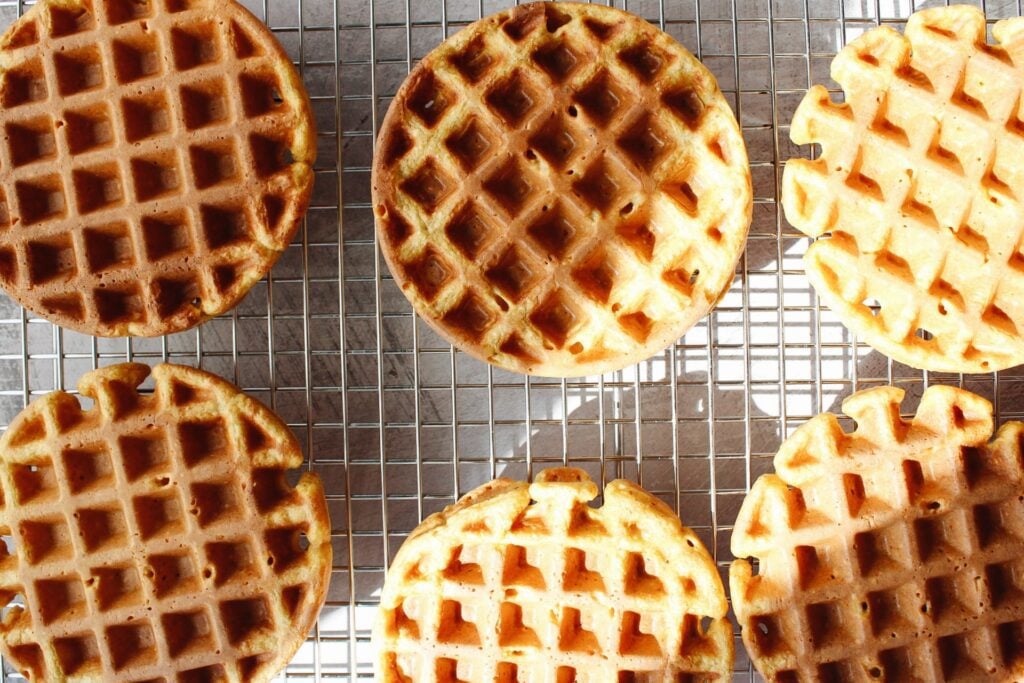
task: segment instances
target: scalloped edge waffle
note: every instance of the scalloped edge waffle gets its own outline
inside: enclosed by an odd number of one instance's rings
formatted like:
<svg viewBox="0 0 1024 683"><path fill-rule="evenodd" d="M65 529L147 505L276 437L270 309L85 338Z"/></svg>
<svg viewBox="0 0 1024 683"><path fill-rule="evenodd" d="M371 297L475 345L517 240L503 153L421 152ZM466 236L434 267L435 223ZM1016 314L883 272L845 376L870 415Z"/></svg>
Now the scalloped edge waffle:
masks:
<svg viewBox="0 0 1024 683"><path fill-rule="evenodd" d="M310 199L316 150L315 127L308 97L289 57L264 24L233 0L40 0L0 37L0 284L17 302L56 324L88 334L153 336L181 331L232 308L269 269L292 240Z"/></svg>
<svg viewBox="0 0 1024 683"><path fill-rule="evenodd" d="M89 372L79 381L79 392L96 403L84 412L77 397L58 391L30 403L0 439L0 533L13 539L13 548L0 548L0 602L5 606L0 626L0 645L7 660L32 681L269 681L302 645L324 602L331 571L330 525L322 485L316 475L304 471L294 488L285 481L286 472L301 466L304 458L294 436L275 414L234 386L203 371L172 365L121 364ZM137 388L151 373L155 384L154 394L139 394Z"/></svg>
<svg viewBox="0 0 1024 683"><path fill-rule="evenodd" d="M453 505L425 519L406 539L387 572L373 635L377 678L382 683L456 683L460 681L576 681L586 683L614 680L677 681L728 679L733 665L733 643L724 590L714 562L696 535L684 527L668 506L630 481L616 480L605 486L603 507L588 506L599 490L582 469L553 467L540 473L532 484L500 478L473 490Z"/></svg>
<svg viewBox="0 0 1024 683"><path fill-rule="evenodd" d="M475 22L441 44L417 65L398 92L384 120L374 158L372 186L379 244L393 276L415 309L443 338L475 357L510 371L549 376L580 376L617 370L663 351L709 312L732 283L752 215L752 188L744 143L734 116L710 72L678 42L643 19L610 7L572 3L522 5Z"/></svg>
<svg viewBox="0 0 1024 683"><path fill-rule="evenodd" d="M746 646L757 669L770 681L944 681L1017 680L1024 676L1024 423L1004 423L993 440L992 404L974 394L945 385L926 388L914 418L905 421L899 414L904 391L890 386L858 392L844 400L843 410L857 426L846 433L834 414L818 414L785 440L774 460L776 473L761 476L743 502L731 539L734 556L758 560L758 570L746 559L734 560L730 573L731 597Z"/></svg>
<svg viewBox="0 0 1024 683"><path fill-rule="evenodd" d="M1024 194L1024 115L1019 94L1024 83L1024 18L997 21L992 29L998 45L987 44L985 15L975 7L953 6L922 10L910 16L903 36L890 27L873 28L847 45L831 63L832 76L846 92L846 104L835 104L822 86L813 86L794 114L790 136L797 145L819 143L823 152L818 160L790 159L784 167L782 201L788 221L810 237L825 237L813 243L804 256L805 269L819 296L857 337L896 361L921 369L955 372L989 372L1024 363L1024 208L1019 200Z"/></svg>

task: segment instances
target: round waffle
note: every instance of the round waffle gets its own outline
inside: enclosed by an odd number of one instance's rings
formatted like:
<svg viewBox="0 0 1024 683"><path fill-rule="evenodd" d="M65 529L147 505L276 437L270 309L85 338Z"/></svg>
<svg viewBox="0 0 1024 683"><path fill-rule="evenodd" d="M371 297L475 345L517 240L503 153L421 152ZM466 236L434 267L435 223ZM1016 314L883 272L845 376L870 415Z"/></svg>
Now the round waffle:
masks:
<svg viewBox="0 0 1024 683"><path fill-rule="evenodd" d="M710 72L680 44L639 17L600 5L533 3L477 21L443 43L420 62L399 91L384 120L374 160L373 193L380 245L390 270L417 312L455 346L485 361L513 371L551 376L577 376L617 370L664 350L709 311L730 285L751 219L752 193L745 148L735 119Z"/></svg>
<svg viewBox="0 0 1024 683"><path fill-rule="evenodd" d="M847 397L842 410L857 422L855 431L844 432L834 414L818 415L795 432L775 455L775 474L763 475L742 504L732 537L732 551L737 558L755 557L760 567L755 575L748 559L737 559L731 567L731 596L745 644L758 670L770 681L1007 681L1024 679L1024 473L1021 468L1024 423L1005 423L992 441L992 406L980 397L953 387L935 386L925 390L915 417L908 421L899 416L903 390L884 386Z"/></svg>
<svg viewBox="0 0 1024 683"><path fill-rule="evenodd" d="M457 681L575 681L585 683L612 681L686 681L728 679L733 665L732 632L723 587L712 559L699 540L665 504L628 481L616 480L605 487L603 508L589 507L599 490L583 471L571 467L543 470L533 484L499 479L478 488L441 512L430 516L410 534L393 561L386 578L374 634L378 679L384 683L453 683Z"/></svg>
<svg viewBox="0 0 1024 683"><path fill-rule="evenodd" d="M806 271L820 297L856 336L895 360L922 369L956 372L988 372L1024 363L1024 181L1024 114L1018 96L1024 84L1024 18L997 22L992 31L1000 46L987 44L985 16L976 7L954 6L923 10L909 17L904 37L888 26L871 30L847 45L832 62L832 76L845 90L846 104L835 104L822 86L812 87L795 113L790 135L796 144L821 144L820 159L791 159L785 167L782 198L788 220L808 236L829 236L812 244L805 256Z"/></svg>
<svg viewBox="0 0 1024 683"><path fill-rule="evenodd" d="M40 0L0 38L0 284L18 303L57 324L90 334L152 336L180 331L232 308L265 273L292 239L312 189L315 132L309 102L289 58L264 25L232 0Z"/></svg>
<svg viewBox="0 0 1024 683"><path fill-rule="evenodd" d="M88 373L78 385L82 394L94 400L96 406L84 412L77 398L58 391L34 402L16 418L0 440L0 533L13 539L13 549L0 551L0 603L6 607L0 626L0 645L8 662L33 681L268 681L286 664L304 640L324 601L331 568L330 529L322 486L317 476L305 472L294 488L285 481L286 472L303 464L298 442L276 415L229 384L202 371L165 364L152 369L155 392L140 396L136 387L151 373L147 365L123 364Z"/></svg>

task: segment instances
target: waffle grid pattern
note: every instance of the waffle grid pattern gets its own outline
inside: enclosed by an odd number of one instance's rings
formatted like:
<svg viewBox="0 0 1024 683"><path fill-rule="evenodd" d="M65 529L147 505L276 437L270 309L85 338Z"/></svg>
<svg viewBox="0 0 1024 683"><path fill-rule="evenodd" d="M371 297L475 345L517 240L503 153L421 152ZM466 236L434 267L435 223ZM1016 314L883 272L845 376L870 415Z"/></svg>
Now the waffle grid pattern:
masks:
<svg viewBox="0 0 1024 683"><path fill-rule="evenodd" d="M790 160L785 168L783 200L788 220L813 238L829 232L832 236L814 243L805 256L806 270L820 295L858 336L890 357L918 368L947 371L989 372L1024 362L1024 224L1020 199L1024 184L1018 162L1024 151L1024 125L1020 98L1024 60L1023 21L1015 18L998 23L993 31L1001 46L986 44L984 15L975 8L960 6L919 11L908 20L905 37L889 28L874 29L851 43L834 60L831 71L846 93L846 104L835 104L822 86L814 86L797 109L791 135L796 144L821 144L823 153L817 161Z"/></svg>
<svg viewBox="0 0 1024 683"><path fill-rule="evenodd" d="M445 521L427 520L400 552L388 576L377 635L382 680L451 683L468 680L515 681L706 681L726 677L732 666L731 628L724 618L726 607L722 586L708 554L691 533L648 495L631 484L624 494L621 481L606 488L605 508L593 509L586 504L596 496L597 487L578 470L547 470L528 491L526 484L498 481L502 490L483 503L444 514ZM531 495L538 502L527 508Z"/></svg>
<svg viewBox="0 0 1024 683"><path fill-rule="evenodd" d="M557 375L579 374L628 364L662 350L708 311L729 284L750 221L751 193L744 146L735 122L710 73L671 38L637 18L603 6L561 5L557 10L537 4L517 8L474 24L427 56L400 91L384 125L375 163L374 191L383 248L394 275L419 311L457 345L487 360L518 371Z"/></svg>
<svg viewBox="0 0 1024 683"><path fill-rule="evenodd" d="M113 0L77 5L40 2L7 32L0 58L4 71L0 87L4 144L0 145L0 282L24 305L67 327L105 335L134 334L153 335L183 329L231 307L269 268L289 242L307 202L312 180L311 114L289 60L263 25L232 1L211 12L208 3L179 0Z"/></svg>
<svg viewBox="0 0 1024 683"><path fill-rule="evenodd" d="M157 389L151 397L138 394L136 387L150 371L146 366L123 365L97 371L84 377L80 388L98 407L83 414L76 398L56 393L31 405L3 437L1 533L14 538L14 552L0 561L0 585L5 604L21 593L26 608L8 606L0 629L7 657L31 680L99 677L113 681L266 681L294 654L322 604L330 562L329 528L320 483L306 475L294 489L284 482L284 471L301 464L301 454L289 432L271 413L206 373L165 365L153 369Z"/></svg>
<svg viewBox="0 0 1024 683"><path fill-rule="evenodd" d="M973 394L946 386L927 389L912 423L899 418L902 390L887 387L854 394L842 409L858 423L857 431L844 433L833 415L818 416L797 431L782 447L775 462L778 475L765 475L755 485L741 509L732 540L734 555L759 559L758 575L746 560L736 560L731 570L731 593L745 642L758 668L769 680L871 681L952 681L1003 680L1024 674L1024 484L1021 453L1024 424L1007 423L992 442L992 406Z"/></svg>

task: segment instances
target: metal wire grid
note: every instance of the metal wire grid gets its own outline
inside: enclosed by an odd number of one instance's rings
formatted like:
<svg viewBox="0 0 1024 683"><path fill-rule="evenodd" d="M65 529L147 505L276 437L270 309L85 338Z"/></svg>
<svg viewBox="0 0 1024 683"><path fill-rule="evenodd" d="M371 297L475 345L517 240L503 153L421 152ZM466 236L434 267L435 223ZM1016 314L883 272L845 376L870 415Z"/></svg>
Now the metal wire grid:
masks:
<svg viewBox="0 0 1024 683"><path fill-rule="evenodd" d="M372 678L371 625L386 565L417 521L496 475L527 477L549 464L573 462L602 482L621 476L636 480L674 507L712 550L725 579L732 522L753 479L767 470L780 441L810 416L837 407L850 392L883 383L906 388L908 413L929 382L958 384L993 399L1000 421L1024 417L1024 370L970 377L922 373L886 360L852 338L810 291L799 261L808 242L786 223L777 202L783 160L806 151L791 148L787 123L809 83L828 82L828 63L842 44L878 23L901 24L914 9L909 0L639 0L614 2L654 22L681 41L713 71L742 124L754 177L755 207L750 239L732 287L715 311L668 351L635 367L604 376L562 381L529 379L486 366L453 350L413 315L377 253L368 189L373 141L390 98L415 61L468 22L504 8L505 0L245 0L246 5L268 23L301 70L319 126L317 176L312 204L300 233L272 272L234 311L187 333L156 339L97 339L59 329L0 297L0 423L6 425L31 399L61 387L72 391L84 371L126 360L191 364L230 379L277 411L296 432L307 453L307 466L324 478L333 524L335 561L329 598L318 625L280 680L351 680ZM1021 14L1020 2L983 2L990 20ZM756 679L737 634L736 680ZM25 10L25 4L0 2L0 26L6 26ZM0 672L0 680L22 680L18 674Z"/></svg>

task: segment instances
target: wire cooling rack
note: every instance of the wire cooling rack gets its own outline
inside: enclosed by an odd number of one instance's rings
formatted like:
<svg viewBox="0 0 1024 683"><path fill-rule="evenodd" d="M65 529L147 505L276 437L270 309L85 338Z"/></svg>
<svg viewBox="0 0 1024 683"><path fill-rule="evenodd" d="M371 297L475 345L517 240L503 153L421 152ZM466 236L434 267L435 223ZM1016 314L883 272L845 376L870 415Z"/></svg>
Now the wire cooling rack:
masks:
<svg viewBox="0 0 1024 683"><path fill-rule="evenodd" d="M781 440L811 415L837 409L844 395L871 386L891 383L906 389L908 413L929 383L958 384L994 400L999 421L1024 418L1024 369L971 377L922 373L888 361L853 338L817 300L802 273L801 258L808 242L787 224L777 203L783 160L809 152L789 143L787 123L809 83L829 83L828 64L841 45L880 22L899 26L916 7L906 0L639 0L614 3L659 24L711 68L742 124L753 173L755 204L750 239L732 287L712 314L666 352L621 372L575 380L530 379L491 368L453 350L414 316L380 260L374 239L369 186L373 139L392 96L412 65L447 35L507 4L488 0L245 0L245 4L268 23L299 67L311 97L319 129L317 175L311 208L297 238L274 269L235 310L190 332L158 339L96 339L56 328L0 296L0 424L5 425L33 398L58 388L73 390L79 377L89 369L126 360L194 364L231 380L276 410L290 424L306 449L308 465L325 483L333 525L334 567L330 592L319 623L280 680L351 680L372 678L371 626L387 563L418 521L494 475L526 477L549 465L572 462L602 482L619 476L635 480L673 506L712 551L725 579L731 528L746 489L769 465ZM989 2L984 6L990 20L1021 14L1019 2ZM736 680L756 678L737 634ZM0 2L0 28L14 20L26 5ZM21 680L16 674L0 674L0 680Z"/></svg>

